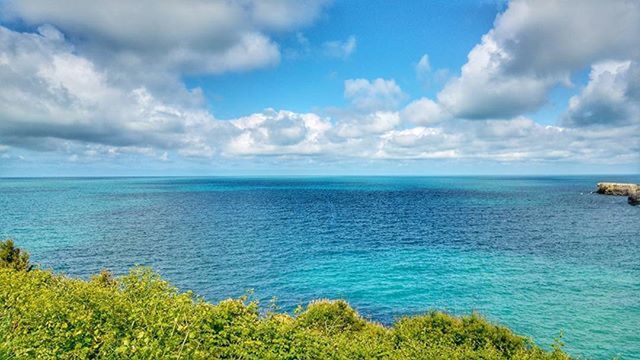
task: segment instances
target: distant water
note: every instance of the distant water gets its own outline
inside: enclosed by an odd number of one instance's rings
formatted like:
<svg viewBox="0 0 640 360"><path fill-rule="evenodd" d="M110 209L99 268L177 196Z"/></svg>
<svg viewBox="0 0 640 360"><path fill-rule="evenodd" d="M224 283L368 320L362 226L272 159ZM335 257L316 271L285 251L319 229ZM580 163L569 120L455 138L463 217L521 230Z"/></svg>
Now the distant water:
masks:
<svg viewBox="0 0 640 360"><path fill-rule="evenodd" d="M149 265L182 289L191 289L211 301L243 295L247 289L255 289L255 297L266 303L274 295L285 311L315 298L345 298L367 318L390 324L398 316L437 308L461 315L475 310L532 338L547 348L562 330L567 351L574 355L583 354L598 358L620 355L625 359L640 358L640 208L627 205L625 198L592 195L596 180L640 181L640 177L443 177L235 178L109 178L87 179L0 179L0 237L11 237L31 252L33 261L67 274L85 277L107 267L120 274L135 264Z"/></svg>

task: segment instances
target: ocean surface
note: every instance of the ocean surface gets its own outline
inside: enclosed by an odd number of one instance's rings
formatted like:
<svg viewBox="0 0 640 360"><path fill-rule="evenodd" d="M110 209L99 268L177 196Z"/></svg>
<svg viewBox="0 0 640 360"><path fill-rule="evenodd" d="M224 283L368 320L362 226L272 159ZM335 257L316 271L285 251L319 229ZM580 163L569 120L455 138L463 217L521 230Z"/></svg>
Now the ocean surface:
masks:
<svg viewBox="0 0 640 360"><path fill-rule="evenodd" d="M640 176L578 177L460 177L126 178L0 179L0 238L14 238L41 266L74 276L87 277L105 267L121 274L136 264L151 266L181 289L190 289L212 301L241 296L251 288L265 306L274 295L280 308L287 311L316 298L345 298L368 319L390 324L399 316L439 309L459 315L477 311L548 348L560 334L569 354L600 358L620 355L624 359L640 359L640 208L627 205L626 198L591 194L599 180L640 182Z"/></svg>

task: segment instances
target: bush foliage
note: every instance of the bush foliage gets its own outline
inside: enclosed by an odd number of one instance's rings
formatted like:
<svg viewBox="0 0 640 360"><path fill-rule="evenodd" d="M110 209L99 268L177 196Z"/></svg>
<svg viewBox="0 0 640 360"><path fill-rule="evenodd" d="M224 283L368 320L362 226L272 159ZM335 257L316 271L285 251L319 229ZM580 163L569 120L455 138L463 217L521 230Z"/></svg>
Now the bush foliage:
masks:
<svg viewBox="0 0 640 360"><path fill-rule="evenodd" d="M29 254L23 251L15 246L13 240L9 239L4 241L0 241L0 268L4 268L8 267L17 270L21 270L28 271L32 268L29 261Z"/></svg>
<svg viewBox="0 0 640 360"><path fill-rule="evenodd" d="M246 359L501 359L567 359L566 355L558 349L548 353L504 327L493 325L477 315L455 317L438 312L400 319L390 328L365 320L344 301L321 300L312 302L292 315L276 312L260 313L258 304L245 298L224 300L216 304L208 303L188 292L181 292L147 268L135 268L126 276L115 278L106 271L88 281L60 276L49 271L2 265L0 269L0 358L30 359L34 358L49 359L53 358L74 359L100 358L113 359L214 359L223 358Z"/></svg>

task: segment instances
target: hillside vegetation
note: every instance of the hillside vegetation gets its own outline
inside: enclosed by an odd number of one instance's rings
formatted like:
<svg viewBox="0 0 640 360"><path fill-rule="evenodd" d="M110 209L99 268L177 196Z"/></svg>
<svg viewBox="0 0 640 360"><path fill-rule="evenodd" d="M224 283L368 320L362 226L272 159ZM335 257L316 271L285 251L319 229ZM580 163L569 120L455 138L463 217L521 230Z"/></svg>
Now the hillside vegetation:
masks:
<svg viewBox="0 0 640 360"><path fill-rule="evenodd" d="M275 312L260 313L258 304L245 298L224 300L216 304L208 303L190 292L180 292L148 268L135 268L126 276L115 278L105 271L87 281L61 276L45 270L31 269L26 253L18 251L12 243L0 242L0 358L30 359L34 358L49 359L125 358L138 359L372 359L564 359L569 358L558 348L548 353L504 327L491 324L478 315L456 317L438 312L430 312L423 315L401 318L390 328L365 320L344 301L317 300L297 310L294 315Z"/></svg>

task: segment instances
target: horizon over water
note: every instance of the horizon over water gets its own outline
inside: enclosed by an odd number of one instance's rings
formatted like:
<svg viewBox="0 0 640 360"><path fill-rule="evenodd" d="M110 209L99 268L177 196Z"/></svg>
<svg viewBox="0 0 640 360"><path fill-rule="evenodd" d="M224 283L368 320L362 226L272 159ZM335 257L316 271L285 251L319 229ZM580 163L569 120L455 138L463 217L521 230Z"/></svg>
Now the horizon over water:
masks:
<svg viewBox="0 0 640 360"><path fill-rule="evenodd" d="M640 182L640 175L540 176L486 176L352 176L138 177L0 178L0 238L13 238L40 266L73 276L87 277L105 267L120 275L136 264L150 266L182 290L192 290L211 302L241 296L250 288L264 306L275 295L284 311L317 298L344 298L366 318L388 324L398 317L437 309L461 315L475 311L548 348L562 331L567 352L599 358L621 355L623 359L640 358L640 208L627 205L626 198L591 194L597 181Z"/></svg>

